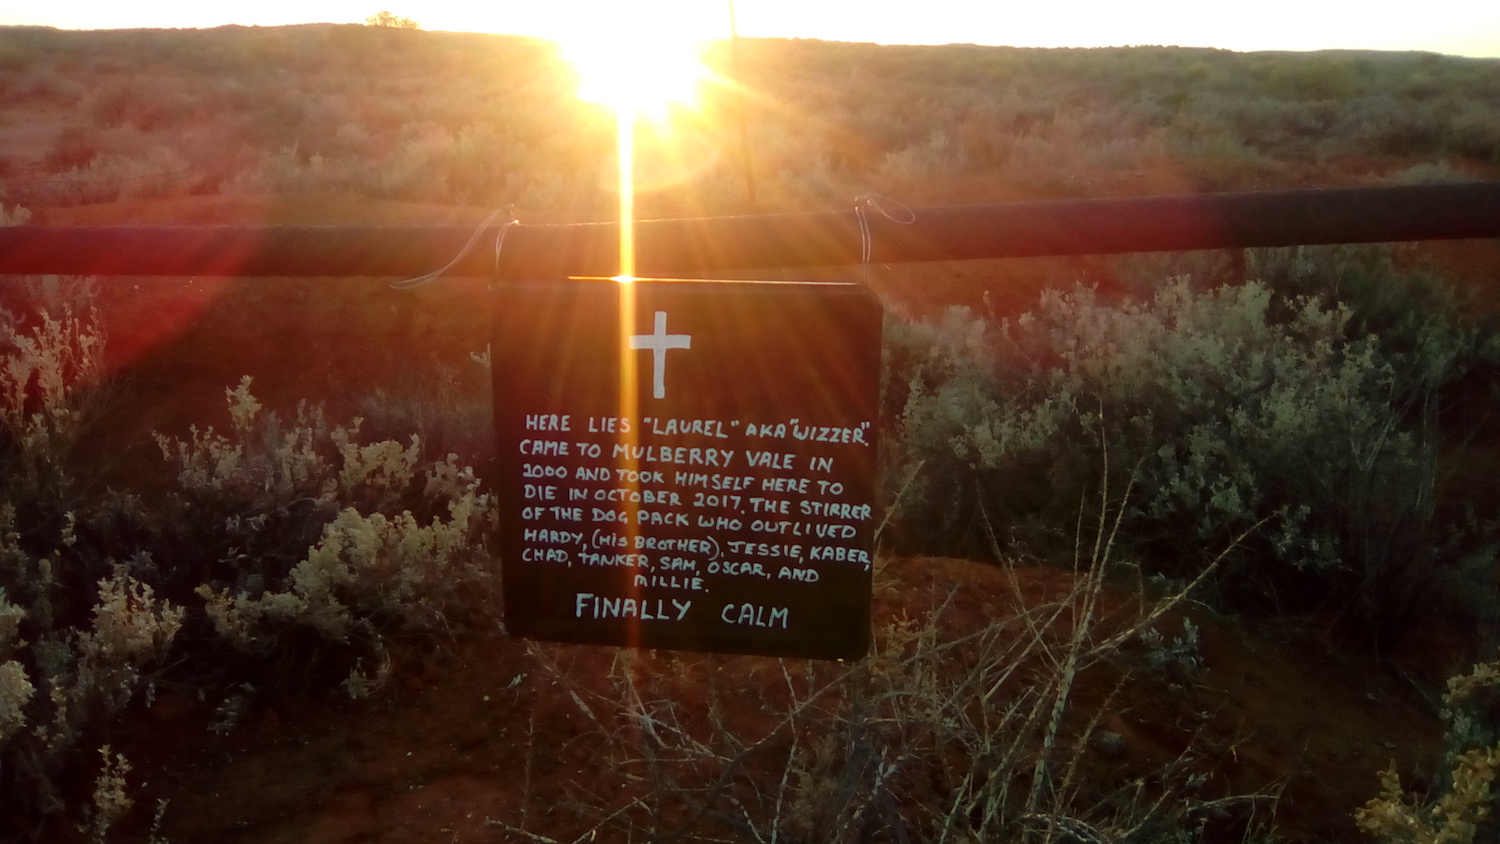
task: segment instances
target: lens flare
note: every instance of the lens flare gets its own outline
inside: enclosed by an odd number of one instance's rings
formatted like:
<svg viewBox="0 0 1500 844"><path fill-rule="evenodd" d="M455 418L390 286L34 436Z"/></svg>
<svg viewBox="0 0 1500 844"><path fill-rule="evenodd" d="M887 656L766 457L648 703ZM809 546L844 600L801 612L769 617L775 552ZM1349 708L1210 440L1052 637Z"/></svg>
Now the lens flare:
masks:
<svg viewBox="0 0 1500 844"><path fill-rule="evenodd" d="M691 105L696 104L699 86L709 75L701 61L699 42L685 33L657 24L622 21L620 27L599 27L596 31L608 32L607 36L569 37L561 42L562 53L580 76L578 94L584 100L605 105L621 114L644 115L663 121L673 104Z"/></svg>
<svg viewBox="0 0 1500 844"><path fill-rule="evenodd" d="M591 22L591 31L604 35L589 37L574 35L559 40L564 55L580 76L579 97L609 107L616 115L619 186L619 270L612 280L619 282L618 318L622 350L628 346L625 335L635 334L637 319L635 233L635 144L637 124L642 117L655 119L664 128L672 104L696 105L699 86L709 75L699 58L699 41L681 24L683 17L666 14L642 14L642 8L619 7L635 15ZM626 350L620 357L618 416L638 421L641 409L637 355ZM617 467L626 470L621 485L638 491L634 445L639 442L638 424L618 433L618 442L626 446ZM624 531L629 547L635 547L639 533L638 504L627 503ZM626 586L626 594L640 601L642 590L632 579ZM641 634L638 625L627 631L627 641L637 643Z"/></svg>

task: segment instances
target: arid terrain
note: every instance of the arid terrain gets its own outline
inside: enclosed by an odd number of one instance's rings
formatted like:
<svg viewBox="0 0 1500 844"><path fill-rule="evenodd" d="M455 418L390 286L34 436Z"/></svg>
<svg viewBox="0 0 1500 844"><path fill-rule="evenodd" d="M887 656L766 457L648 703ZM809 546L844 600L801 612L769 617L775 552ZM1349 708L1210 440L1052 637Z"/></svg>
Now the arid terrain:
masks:
<svg viewBox="0 0 1500 844"><path fill-rule="evenodd" d="M480 500L492 456L488 282L458 278L398 291L385 278L0 278L7 359L23 377L1 390L0 470L0 840L72 842L869 841L1388 841L1355 823L1394 767L1413 818L1455 790L1458 753L1496 745L1493 706L1461 735L1443 717L1448 679L1495 655L1500 599L1495 563L1500 242L1463 241L1361 248L1023 259L870 268L888 319L883 504L891 515L874 574L874 651L856 664L531 643L507 636L480 516L463 567L426 569L419 600L350 569L332 603L357 619L338 636L304 603L302 618L274 616L265 596L297 596L294 572L343 507L369 518L406 509L438 525L454 502ZM730 100L712 96L678 128L680 148L646 147L644 217L844 208L872 189L913 206L1500 178L1500 64L1419 54L1250 54L1158 48L1047 51L965 47L905 48L765 40L746 43L751 163L741 164ZM506 203L526 222L606 220L613 208L609 122L570 99L568 76L544 43L349 26L169 32L0 31L0 212L19 226L477 224ZM412 471L452 454L478 471L476 486L434 498L412 483L385 496L370 478L335 489L337 448L299 444L316 486L278 471L300 402L320 405L333 427L361 417L360 444L419 439ZM46 361L19 343L65 307L92 316L104 349L82 392L44 397ZM1127 369L1102 381L1049 315L1095 326L1128 358L1128 336L1166 336L1145 358L1187 364L1131 394ZM108 646L105 582L113 575L142 634ZM225 395L244 378L276 426L237 428ZM1253 326L1229 340L1190 328L1214 307ZM1307 381L1246 431L1220 424L1259 413L1256 395ZM215 591L241 599L240 628L212 614ZM175 461L153 434L198 443ZM1264 282L1264 312L1232 296ZM80 407L77 431L45 414ZM1152 298L1184 278L1178 300Z"/></svg>

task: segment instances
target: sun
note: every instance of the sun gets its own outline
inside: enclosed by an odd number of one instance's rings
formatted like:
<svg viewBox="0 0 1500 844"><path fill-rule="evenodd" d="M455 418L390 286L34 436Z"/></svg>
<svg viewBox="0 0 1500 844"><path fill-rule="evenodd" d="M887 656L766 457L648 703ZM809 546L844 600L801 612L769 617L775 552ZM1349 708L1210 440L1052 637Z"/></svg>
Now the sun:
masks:
<svg viewBox="0 0 1500 844"><path fill-rule="evenodd" d="M590 31L559 38L563 54L580 76L579 96L585 100L608 106L623 116L647 116L662 119L672 104L693 105L697 100L698 90L710 75L701 60L701 33L687 21L658 10L643 10L639 5L621 4L615 7L635 11L635 16L617 12L591 24Z"/></svg>
<svg viewBox="0 0 1500 844"><path fill-rule="evenodd" d="M693 104L696 100L698 87L707 74L694 53L659 49L636 56L631 56L623 63L607 60L573 59L583 77L578 94L582 99L607 105L617 110L661 118L672 103Z"/></svg>
<svg viewBox="0 0 1500 844"><path fill-rule="evenodd" d="M661 128L666 128L668 109L674 103L695 104L699 86L710 76L700 59L701 44L707 33L701 13L703 0L641 0L628 4L612 0L594 7L595 16L557 40L564 56L580 75L579 97L611 108L616 116L619 183L620 260L617 281L626 282L635 279L635 194L634 171L636 127L640 116L655 118Z"/></svg>

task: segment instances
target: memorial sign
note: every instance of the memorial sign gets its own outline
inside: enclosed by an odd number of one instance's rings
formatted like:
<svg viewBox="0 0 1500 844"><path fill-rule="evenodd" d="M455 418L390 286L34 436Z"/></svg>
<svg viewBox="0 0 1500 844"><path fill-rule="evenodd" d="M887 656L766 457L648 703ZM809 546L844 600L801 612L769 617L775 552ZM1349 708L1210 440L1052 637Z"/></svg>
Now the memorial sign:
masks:
<svg viewBox="0 0 1500 844"><path fill-rule="evenodd" d="M821 658L855 658L868 649L876 496L876 461L881 309L862 285L751 282L570 280L563 282L509 284L497 292L492 354L502 509L501 544L507 628L515 635L559 641Z"/></svg>

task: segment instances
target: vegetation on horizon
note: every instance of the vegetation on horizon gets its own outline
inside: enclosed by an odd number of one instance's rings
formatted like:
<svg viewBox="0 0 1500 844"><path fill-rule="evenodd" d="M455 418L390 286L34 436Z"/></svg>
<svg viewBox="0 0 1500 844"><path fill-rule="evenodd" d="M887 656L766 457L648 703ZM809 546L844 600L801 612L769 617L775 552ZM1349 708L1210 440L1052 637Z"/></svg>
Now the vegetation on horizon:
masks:
<svg viewBox="0 0 1500 844"><path fill-rule="evenodd" d="M677 108L668 134L642 128L638 181L643 215L734 213L747 207L739 127L747 131L748 165L762 211L844 206L871 189L916 201L978 199L989 193L1079 197L1132 189L1126 178L1173 172L1178 191L1301 185L1347 160L1355 166L1341 180L1394 179L1416 164L1432 165L1420 178L1463 178L1466 171L1500 166L1500 76L1489 62L1422 54L1335 53L1263 54L1162 47L1048 50L962 46L920 48L751 38L740 45L740 77L750 96L742 105L727 88L710 86L699 109ZM188 194L348 192L368 197L520 209L527 219L602 219L613 212L613 122L601 108L577 101L575 75L550 42L507 36L406 31L394 26L321 25L265 29L65 32L22 28L0 29L0 114L47 115L49 142L0 157L0 199L34 208ZM707 55L714 71L730 72L726 44Z"/></svg>

